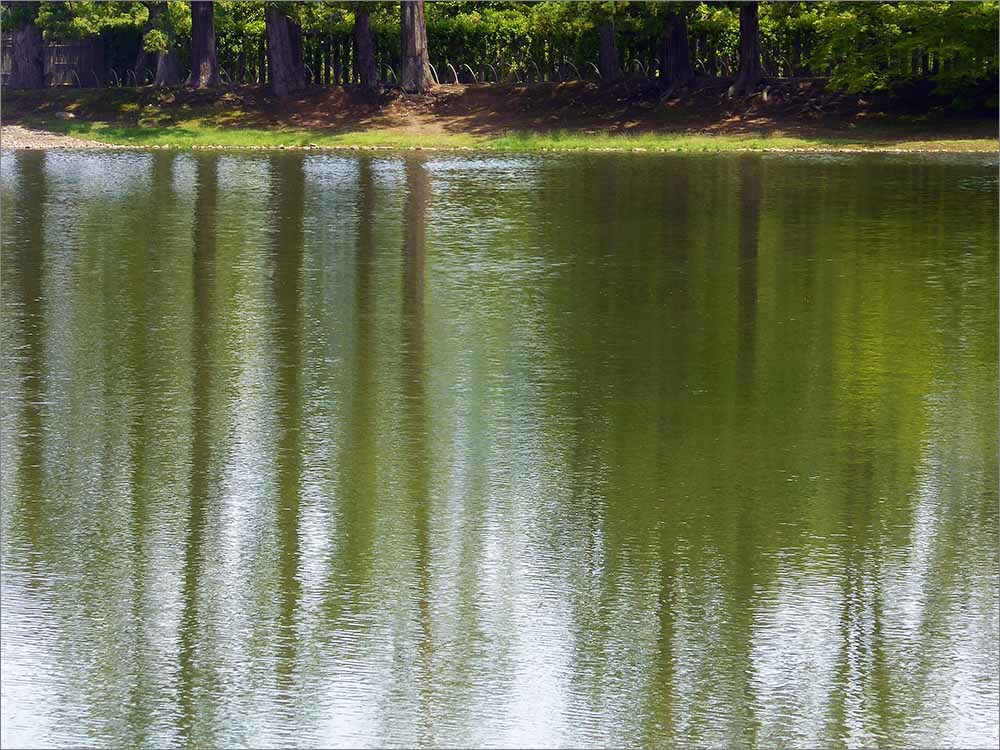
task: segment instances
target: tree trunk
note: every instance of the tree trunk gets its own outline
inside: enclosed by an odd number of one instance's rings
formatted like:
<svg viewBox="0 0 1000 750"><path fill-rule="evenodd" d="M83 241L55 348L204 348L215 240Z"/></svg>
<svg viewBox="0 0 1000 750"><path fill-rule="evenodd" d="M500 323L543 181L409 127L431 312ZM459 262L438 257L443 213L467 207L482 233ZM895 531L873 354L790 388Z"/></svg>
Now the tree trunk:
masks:
<svg viewBox="0 0 1000 750"><path fill-rule="evenodd" d="M665 16L662 53L664 74L661 79L661 87L668 90L689 83L695 76L691 62L686 15L670 12Z"/></svg>
<svg viewBox="0 0 1000 750"><path fill-rule="evenodd" d="M602 22L599 28L599 68L603 80L615 80L619 78L621 73L619 64L615 30L613 21Z"/></svg>
<svg viewBox="0 0 1000 750"><path fill-rule="evenodd" d="M302 33L300 25L284 13L283 9L274 4L268 4L265 14L269 79L272 92L279 97L284 97L291 93L302 89L305 85L305 74L303 60Z"/></svg>
<svg viewBox="0 0 1000 750"><path fill-rule="evenodd" d="M323 61L322 52L322 45L321 40L313 36L312 41L312 83L319 86L322 82Z"/></svg>
<svg viewBox="0 0 1000 750"><path fill-rule="evenodd" d="M198 88L215 87L221 85L216 49L214 26L214 3L209 0L191 0L192 26L192 69L188 83Z"/></svg>
<svg viewBox="0 0 1000 750"><path fill-rule="evenodd" d="M156 70L154 82L154 86L174 86L180 84L180 69L177 52L173 48L165 51L158 53Z"/></svg>
<svg viewBox="0 0 1000 750"><path fill-rule="evenodd" d="M752 2L740 7L739 69L736 81L730 91L731 95L739 96L751 94L763 78L760 51L760 39L758 15L758 2Z"/></svg>
<svg viewBox="0 0 1000 750"><path fill-rule="evenodd" d="M323 37L322 45L323 65L322 81L325 86L330 85L331 62L330 37L327 33Z"/></svg>
<svg viewBox="0 0 1000 750"><path fill-rule="evenodd" d="M140 48L133 66L133 72L136 85L144 85L146 71L157 66L157 53L147 52L144 47L146 35L155 27L158 18L165 6L165 2L147 2L148 18L144 25L140 39Z"/></svg>
<svg viewBox="0 0 1000 750"><path fill-rule="evenodd" d="M424 11L424 0L402 0L401 5L402 67L400 82L403 90L412 93L420 93L428 91L433 84L428 55L426 27Z"/></svg>
<svg viewBox="0 0 1000 750"><path fill-rule="evenodd" d="M367 7L358 6L355 12L355 23L353 33L355 58L360 77L361 86L366 89L375 89L378 84L378 76L373 42L370 24L370 13Z"/></svg>
<svg viewBox="0 0 1000 750"><path fill-rule="evenodd" d="M266 85L266 40L262 38L259 43L257 55L257 83L262 86Z"/></svg>
<svg viewBox="0 0 1000 750"><path fill-rule="evenodd" d="M32 22L21 27L13 32L11 55L11 65L8 83L10 89L40 89L45 87L44 64L44 49L41 30Z"/></svg>

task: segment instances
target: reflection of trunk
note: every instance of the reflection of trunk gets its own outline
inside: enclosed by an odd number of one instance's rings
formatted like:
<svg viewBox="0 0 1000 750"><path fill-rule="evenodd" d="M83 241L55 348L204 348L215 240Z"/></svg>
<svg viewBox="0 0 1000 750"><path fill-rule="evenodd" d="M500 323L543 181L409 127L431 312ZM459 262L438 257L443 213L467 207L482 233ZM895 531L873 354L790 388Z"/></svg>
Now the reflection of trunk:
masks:
<svg viewBox="0 0 1000 750"><path fill-rule="evenodd" d="M664 541L670 542L660 546L660 556L662 567L659 573L660 581L658 600L658 648L656 653L655 678L658 691L650 691L650 697L657 696L661 702L651 707L650 713L658 717L657 737L673 736L677 722L674 707L675 694L674 687L677 675L678 657L674 646L679 630L676 621L676 614L679 610L677 590L678 571L674 559L677 541L673 535L667 536L669 527L664 527Z"/></svg>
<svg viewBox="0 0 1000 750"><path fill-rule="evenodd" d="M156 86L172 86L180 84L180 68L177 54L174 49L170 49L157 54L157 64L154 82Z"/></svg>
<svg viewBox="0 0 1000 750"><path fill-rule="evenodd" d="M620 77L620 71L615 30L613 21L604 21L599 28L599 68L603 80L614 80Z"/></svg>
<svg viewBox="0 0 1000 750"><path fill-rule="evenodd" d="M757 262L759 238L759 217L761 198L761 164L759 156L748 156L740 159L739 238L738 320L738 348L737 352L739 381L746 397L752 389L754 372L757 295Z"/></svg>
<svg viewBox="0 0 1000 750"><path fill-rule="evenodd" d="M215 314L212 289L214 281L218 176L217 156L203 156L196 161L196 194L194 208L193 270L194 301L192 341L192 377L190 506L182 569L178 663L178 698L180 706L179 729L185 745L192 746L197 697L202 672L201 662L196 652L201 633L198 595L201 582L204 534L211 488L210 474L213 449L211 408L213 362L211 333Z"/></svg>
<svg viewBox="0 0 1000 750"><path fill-rule="evenodd" d="M763 72L760 56L760 39L757 2L752 2L740 7L739 71L736 80L731 90L733 95L739 96L751 94L763 78Z"/></svg>
<svg viewBox="0 0 1000 750"><path fill-rule="evenodd" d="M694 72L691 63L686 17L684 13L668 12L665 18L662 45L663 74L660 83L663 88L682 86L694 79Z"/></svg>
<svg viewBox="0 0 1000 750"><path fill-rule="evenodd" d="M372 559L374 550L374 520L379 499L376 480L378 469L375 429L379 389L379 380L376 365L377 352L375 266L376 239L374 235L376 198L371 158L361 158L358 163L355 298L355 323L353 357L347 369L356 373L346 401L343 441L335 465L341 468L338 483L341 498L339 515L340 541L337 564L330 567L331 572L336 571L337 579L327 588L336 594L328 597L325 608L332 623L339 620L345 601L339 590L368 591L371 570L368 564Z"/></svg>
<svg viewBox="0 0 1000 750"><path fill-rule="evenodd" d="M276 510L279 572L279 648L277 668L282 688L289 688L295 661L295 619L301 592L298 576L300 561L299 533L300 495L304 425L302 409L303 329L302 278L304 243L303 221L305 184L304 157L300 155L271 158L272 192L270 204L275 207L272 223L276 230L271 260L274 270L275 324L275 345L277 349L277 422L278 442L276 460L278 497Z"/></svg>
<svg viewBox="0 0 1000 750"><path fill-rule="evenodd" d="M407 192L404 209L403 248L403 338L402 375L405 396L404 433L408 448L407 455L409 468L407 494L414 515L413 524L415 534L419 633L417 646L422 674L421 684L428 687L433 676L433 655L431 597L431 566L429 462L427 434L426 375L424 317L425 313L424 296L426 256L426 219L430 193L429 173L423 163L408 159L405 168ZM422 719L430 716L434 708L427 690L421 692Z"/></svg>
<svg viewBox="0 0 1000 750"><path fill-rule="evenodd" d="M305 71L303 59L302 30L298 23L287 15L283 8L273 3L268 3L265 14L269 79L272 92L280 98L305 87Z"/></svg>
<svg viewBox="0 0 1000 750"><path fill-rule="evenodd" d="M43 483L46 468L45 453L44 405L47 401L45 390L46 344L47 330L42 283L44 273L47 188L45 174L45 151L27 150L15 152L13 157L18 173L17 191L11 201L19 203L21 221L13 221L4 231L4 279L16 279L19 283L16 294L20 316L19 325L22 335L19 354L24 364L21 374L22 392L20 403L22 410L18 426L17 490L12 495L20 501L12 514L23 526L31 549L37 549L46 515L46 498ZM3 324L12 330L16 330L12 320L8 319ZM14 347L7 347L8 356ZM8 246L12 252L7 256Z"/></svg>
<svg viewBox="0 0 1000 750"><path fill-rule="evenodd" d="M156 282L163 277L150 274L147 261L162 257L168 243L163 232L149 232L142 235L142 252L131 253L125 261L128 265L127 283L130 327L126 340L129 346L129 391L135 394L129 436L131 474L129 480L130 493L131 587L131 616L136 623L143 623L148 601L147 583L155 575L152 551L156 547L151 535L154 512L156 473L151 467L150 453L156 450L156 428L159 405L155 394L162 393L156 380L162 376L164 363L157 361L158 349L149 345L148 331L154 330L159 320L157 305L149 304L160 290ZM155 630L140 628L136 631L129 695L129 725L135 729L131 744L138 745L150 744L144 719L154 709L152 696L147 688L145 677L152 667L145 657L155 651ZM152 157L149 213L139 220L159 225L171 209L174 153L157 152Z"/></svg>
<svg viewBox="0 0 1000 750"><path fill-rule="evenodd" d="M411 344L406 351L413 360L413 365L422 365L423 333L423 295L426 246L426 215L430 189L428 172L424 164L409 160L406 164L407 192L405 209L403 260L404 266L404 343ZM412 372L416 375L422 374L422 366Z"/></svg>
<svg viewBox="0 0 1000 750"><path fill-rule="evenodd" d="M378 77L372 36L370 24L370 13L368 9L359 6L355 12L355 22L353 34L354 38L354 48L356 65L360 74L360 82L362 87L370 89L376 87L378 83Z"/></svg>
<svg viewBox="0 0 1000 750"><path fill-rule="evenodd" d="M401 5L402 67L400 82L403 90L413 93L426 92L431 88L433 81L429 64L424 7L424 0L402 0Z"/></svg>
<svg viewBox="0 0 1000 750"><path fill-rule="evenodd" d="M41 29L32 22L14 31L11 48L11 64L8 85L11 89L39 89L45 87L44 72L44 51Z"/></svg>
<svg viewBox="0 0 1000 750"><path fill-rule="evenodd" d="M209 0L191 0L192 28L192 64L191 75L188 83L199 88L215 87L221 84L217 59L214 26L214 3Z"/></svg>

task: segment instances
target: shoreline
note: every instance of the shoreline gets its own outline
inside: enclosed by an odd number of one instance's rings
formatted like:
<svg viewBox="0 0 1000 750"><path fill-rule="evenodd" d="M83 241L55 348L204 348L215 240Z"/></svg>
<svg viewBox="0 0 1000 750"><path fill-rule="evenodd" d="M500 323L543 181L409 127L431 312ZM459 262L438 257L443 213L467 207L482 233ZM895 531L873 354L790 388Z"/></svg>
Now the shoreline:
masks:
<svg viewBox="0 0 1000 750"><path fill-rule="evenodd" d="M516 133L500 136L475 138L464 134L437 134L429 136L385 129L343 134L303 131L260 131L238 128L225 131L216 129L178 130L179 134L198 142L170 142L171 134L140 128L116 128L86 123L59 124L52 129L14 124L0 126L0 147L5 151L34 150L152 150L261 152L266 151L342 152L377 151L496 153L650 153L656 154L717 153L823 154L999 154L1000 145L996 139L939 139L878 141L850 140L840 145L830 138L797 136L791 138L764 134L734 135L729 134L647 133L632 135L611 135L599 133ZM271 142L261 145L244 142L265 136ZM88 133L95 130L98 138L76 135L73 130ZM102 139L103 130L114 131L111 139ZM211 142L213 135L225 140L242 142Z"/></svg>

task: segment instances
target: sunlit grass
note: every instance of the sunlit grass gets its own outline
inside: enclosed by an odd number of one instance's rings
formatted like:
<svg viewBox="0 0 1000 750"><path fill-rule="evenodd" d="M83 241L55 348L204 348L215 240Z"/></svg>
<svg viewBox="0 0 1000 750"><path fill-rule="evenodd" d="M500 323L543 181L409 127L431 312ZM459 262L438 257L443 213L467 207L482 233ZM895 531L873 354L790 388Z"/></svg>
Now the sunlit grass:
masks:
<svg viewBox="0 0 1000 750"><path fill-rule="evenodd" d="M993 152L998 150L997 139L973 139L909 140L885 138L796 137L777 135L716 135L669 133L628 134L565 132L526 133L516 132L495 136L454 133L423 134L391 129L373 129L349 132L332 132L284 129L224 128L205 125L195 119L179 124L137 127L112 124L56 121L34 122L37 126L76 137L116 145L143 147L204 148L389 148L396 149L433 148L474 149L516 152L577 151L717 152L823 150Z"/></svg>
<svg viewBox="0 0 1000 750"><path fill-rule="evenodd" d="M312 146L323 148L352 147L414 148L419 146L453 147L460 148L481 145L481 140L469 135L445 135L434 137L398 131L366 131L337 133L284 129L222 128L204 126L195 121L188 121L181 125L135 127L101 123L83 123L67 122L45 123L44 128L76 137L110 144L143 147L153 146L183 148L208 147L239 148L300 148Z"/></svg>
<svg viewBox="0 0 1000 750"><path fill-rule="evenodd" d="M801 137L757 135L714 135L651 133L631 135L599 133L516 133L489 140L490 148L517 151L642 151L695 152L825 150L853 150L998 151L998 141L989 139L909 141L840 138L830 137Z"/></svg>

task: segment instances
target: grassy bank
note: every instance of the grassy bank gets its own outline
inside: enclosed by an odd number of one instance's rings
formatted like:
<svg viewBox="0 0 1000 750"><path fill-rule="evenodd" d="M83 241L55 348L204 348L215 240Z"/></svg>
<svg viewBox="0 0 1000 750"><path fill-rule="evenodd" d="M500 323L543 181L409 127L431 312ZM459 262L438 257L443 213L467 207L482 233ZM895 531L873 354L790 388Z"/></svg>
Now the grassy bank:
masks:
<svg viewBox="0 0 1000 750"><path fill-rule="evenodd" d="M470 133L416 133L398 129L372 129L333 133L319 130L267 129L210 126L195 122L166 126L125 126L117 124L46 120L26 124L83 139L120 146L189 148L300 148L469 149L529 153L534 152L613 151L686 152L798 151L883 151L994 152L998 150L998 140L989 138L945 139L922 139L754 134L730 134L708 135L664 132L631 134L563 131L541 132L513 132L497 135L478 135Z"/></svg>
<svg viewBox="0 0 1000 750"><path fill-rule="evenodd" d="M855 97L820 112L813 108L830 97L822 82L794 82L784 99L727 99L725 82L706 78L679 102L662 102L657 87L628 81L607 85L585 82L527 85L438 86L426 95L403 95L395 89L372 94L350 86L314 87L281 101L257 86L229 86L219 90L143 87L136 88L62 89L5 93L4 123L39 128L87 140L123 146L191 148L396 148L473 149L514 152L610 150L617 151L723 152L728 151L793 150L997 152L998 148L996 116L966 116L947 111L903 112Z"/></svg>

